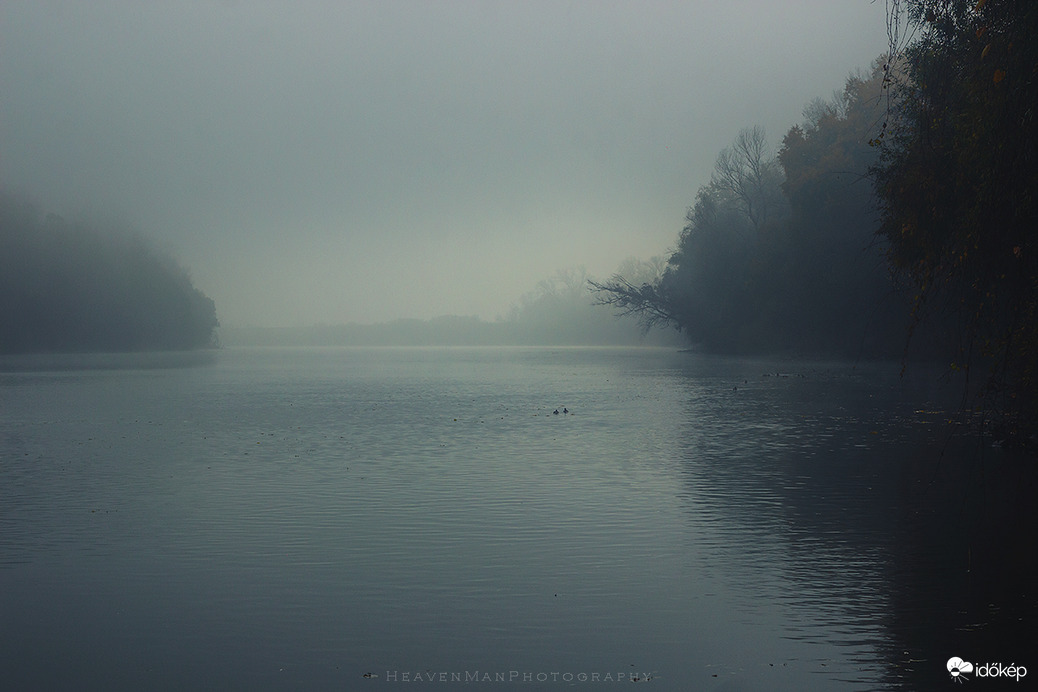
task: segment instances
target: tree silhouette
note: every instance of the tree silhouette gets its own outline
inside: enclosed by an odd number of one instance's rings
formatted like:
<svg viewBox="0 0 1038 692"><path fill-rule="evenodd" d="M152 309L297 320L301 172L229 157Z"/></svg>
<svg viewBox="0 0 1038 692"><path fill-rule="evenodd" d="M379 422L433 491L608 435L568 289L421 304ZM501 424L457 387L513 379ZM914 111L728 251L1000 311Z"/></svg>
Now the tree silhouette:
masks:
<svg viewBox="0 0 1038 692"><path fill-rule="evenodd" d="M790 129L777 156L771 154L761 127L743 129L733 143L720 152L709 183L700 188L665 270L654 279L634 281L622 273L593 286L600 304L639 318L643 328L673 326L705 350L729 352L778 352L822 355L887 356L900 351L906 314L893 289L882 253L875 243L877 220L874 192L866 173L878 154L869 144L882 120L881 87L885 73L878 62L871 73L852 76L831 102L815 101L805 109L805 122Z"/></svg>
<svg viewBox="0 0 1038 692"><path fill-rule="evenodd" d="M181 350L214 345L217 322L213 301L194 287L186 271L171 259L153 250L141 237L131 234L103 233L87 226L70 224L54 214L42 217L32 205L6 194L0 196L0 352Z"/></svg>

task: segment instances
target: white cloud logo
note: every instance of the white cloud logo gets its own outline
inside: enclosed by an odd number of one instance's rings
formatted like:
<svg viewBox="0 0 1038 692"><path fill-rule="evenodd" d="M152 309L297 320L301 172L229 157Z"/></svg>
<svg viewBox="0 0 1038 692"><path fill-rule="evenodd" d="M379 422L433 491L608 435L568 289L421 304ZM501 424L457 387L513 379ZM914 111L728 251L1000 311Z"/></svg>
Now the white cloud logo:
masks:
<svg viewBox="0 0 1038 692"><path fill-rule="evenodd" d="M967 678L963 676L967 673L971 673L975 670L973 664L958 657L952 657L947 662L947 668L953 680L960 682Z"/></svg>

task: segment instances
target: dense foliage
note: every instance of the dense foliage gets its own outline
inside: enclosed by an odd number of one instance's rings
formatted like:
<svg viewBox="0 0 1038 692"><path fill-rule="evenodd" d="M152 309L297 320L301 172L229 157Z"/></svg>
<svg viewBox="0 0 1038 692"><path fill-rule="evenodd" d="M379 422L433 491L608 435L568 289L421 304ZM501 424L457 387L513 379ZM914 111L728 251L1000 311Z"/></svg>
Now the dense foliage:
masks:
<svg viewBox="0 0 1038 692"><path fill-rule="evenodd" d="M903 76L891 78L892 106L880 164L874 169L882 208L882 235L890 245L890 259L915 288L917 319L938 312L956 319L956 366L968 370L980 364L987 372L981 409L996 416L998 426L1007 434L1034 432L1038 418L1038 249L1034 240L1038 226L1038 151L1035 120L1038 103L1038 4L1030 0L915 0L894 3L891 25L894 51L902 28L914 30L917 38L900 53Z"/></svg>
<svg viewBox="0 0 1038 692"><path fill-rule="evenodd" d="M213 301L195 288L184 270L171 260L153 251L141 238L132 235L104 234L93 229L67 223L55 215L44 217L31 205L8 195L0 195L0 353L171 350L213 346L217 323Z"/></svg>
<svg viewBox="0 0 1038 692"><path fill-rule="evenodd" d="M881 248L874 242L878 219L872 187L866 176L878 153L868 142L878 131L883 116L882 85L885 73L880 62L870 74L849 78L843 90L828 101L816 100L805 109L805 122L790 129L777 156L770 154L761 128L746 129L719 155L711 181L700 189L667 269L657 281L640 283L618 274L607 282L594 284L600 301L641 317L644 328L666 324L678 328L693 342L709 350L729 352L777 352L814 355L879 356L902 352L908 311L894 293Z"/></svg>

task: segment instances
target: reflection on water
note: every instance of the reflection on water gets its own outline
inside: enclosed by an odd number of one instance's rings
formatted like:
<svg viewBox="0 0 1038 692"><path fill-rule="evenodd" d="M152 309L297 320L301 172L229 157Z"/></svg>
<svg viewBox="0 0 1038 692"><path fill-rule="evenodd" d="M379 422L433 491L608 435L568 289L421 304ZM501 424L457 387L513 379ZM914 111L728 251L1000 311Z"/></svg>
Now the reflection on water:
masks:
<svg viewBox="0 0 1038 692"><path fill-rule="evenodd" d="M715 359L657 350L569 349L231 350L202 368L7 373L0 377L0 665L17 687L156 689L397 688L416 672L545 674L544 687L579 685L578 673L618 679L650 673L656 689L929 689L946 682L948 656L1028 664L1034 550L1029 527L1034 480L1007 452L986 449L980 458L974 440L950 435L942 389L896 378L896 367ZM509 682L466 685L500 689Z"/></svg>
<svg viewBox="0 0 1038 692"><path fill-rule="evenodd" d="M846 646L858 668L840 675L849 682L893 689L930 689L949 681L940 675L948 658L963 650L974 660L1020 662L1033 658L1034 573L1035 477L1033 462L1021 453L992 449L968 433L954 428L949 395L929 388L934 379L900 380L878 366L830 369L809 366L795 374L750 376L736 388L702 386L702 374L696 377L686 409L685 439L689 455L688 485L697 521L710 514L718 527L716 535L732 552L718 552L728 576L751 583L764 565L779 566L789 580L775 598L790 614L784 636Z"/></svg>

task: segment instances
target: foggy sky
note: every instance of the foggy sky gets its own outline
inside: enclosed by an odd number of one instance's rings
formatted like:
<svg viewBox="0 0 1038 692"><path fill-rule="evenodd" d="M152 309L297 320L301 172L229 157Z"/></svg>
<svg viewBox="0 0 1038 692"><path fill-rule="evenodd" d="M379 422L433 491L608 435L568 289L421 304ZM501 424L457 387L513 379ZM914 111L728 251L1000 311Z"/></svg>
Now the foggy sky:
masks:
<svg viewBox="0 0 1038 692"><path fill-rule="evenodd" d="M0 185L69 218L116 219L155 238L190 270L197 287L212 297L224 325L299 325L459 314L493 319L559 268L581 266L604 279L628 256L647 258L673 248L697 188L708 180L716 155L745 126L764 125L774 148L813 97L829 97L854 69L865 69L886 47L884 3L862 0L623 2L504 1L213 1L5 0L0 6Z"/></svg>

